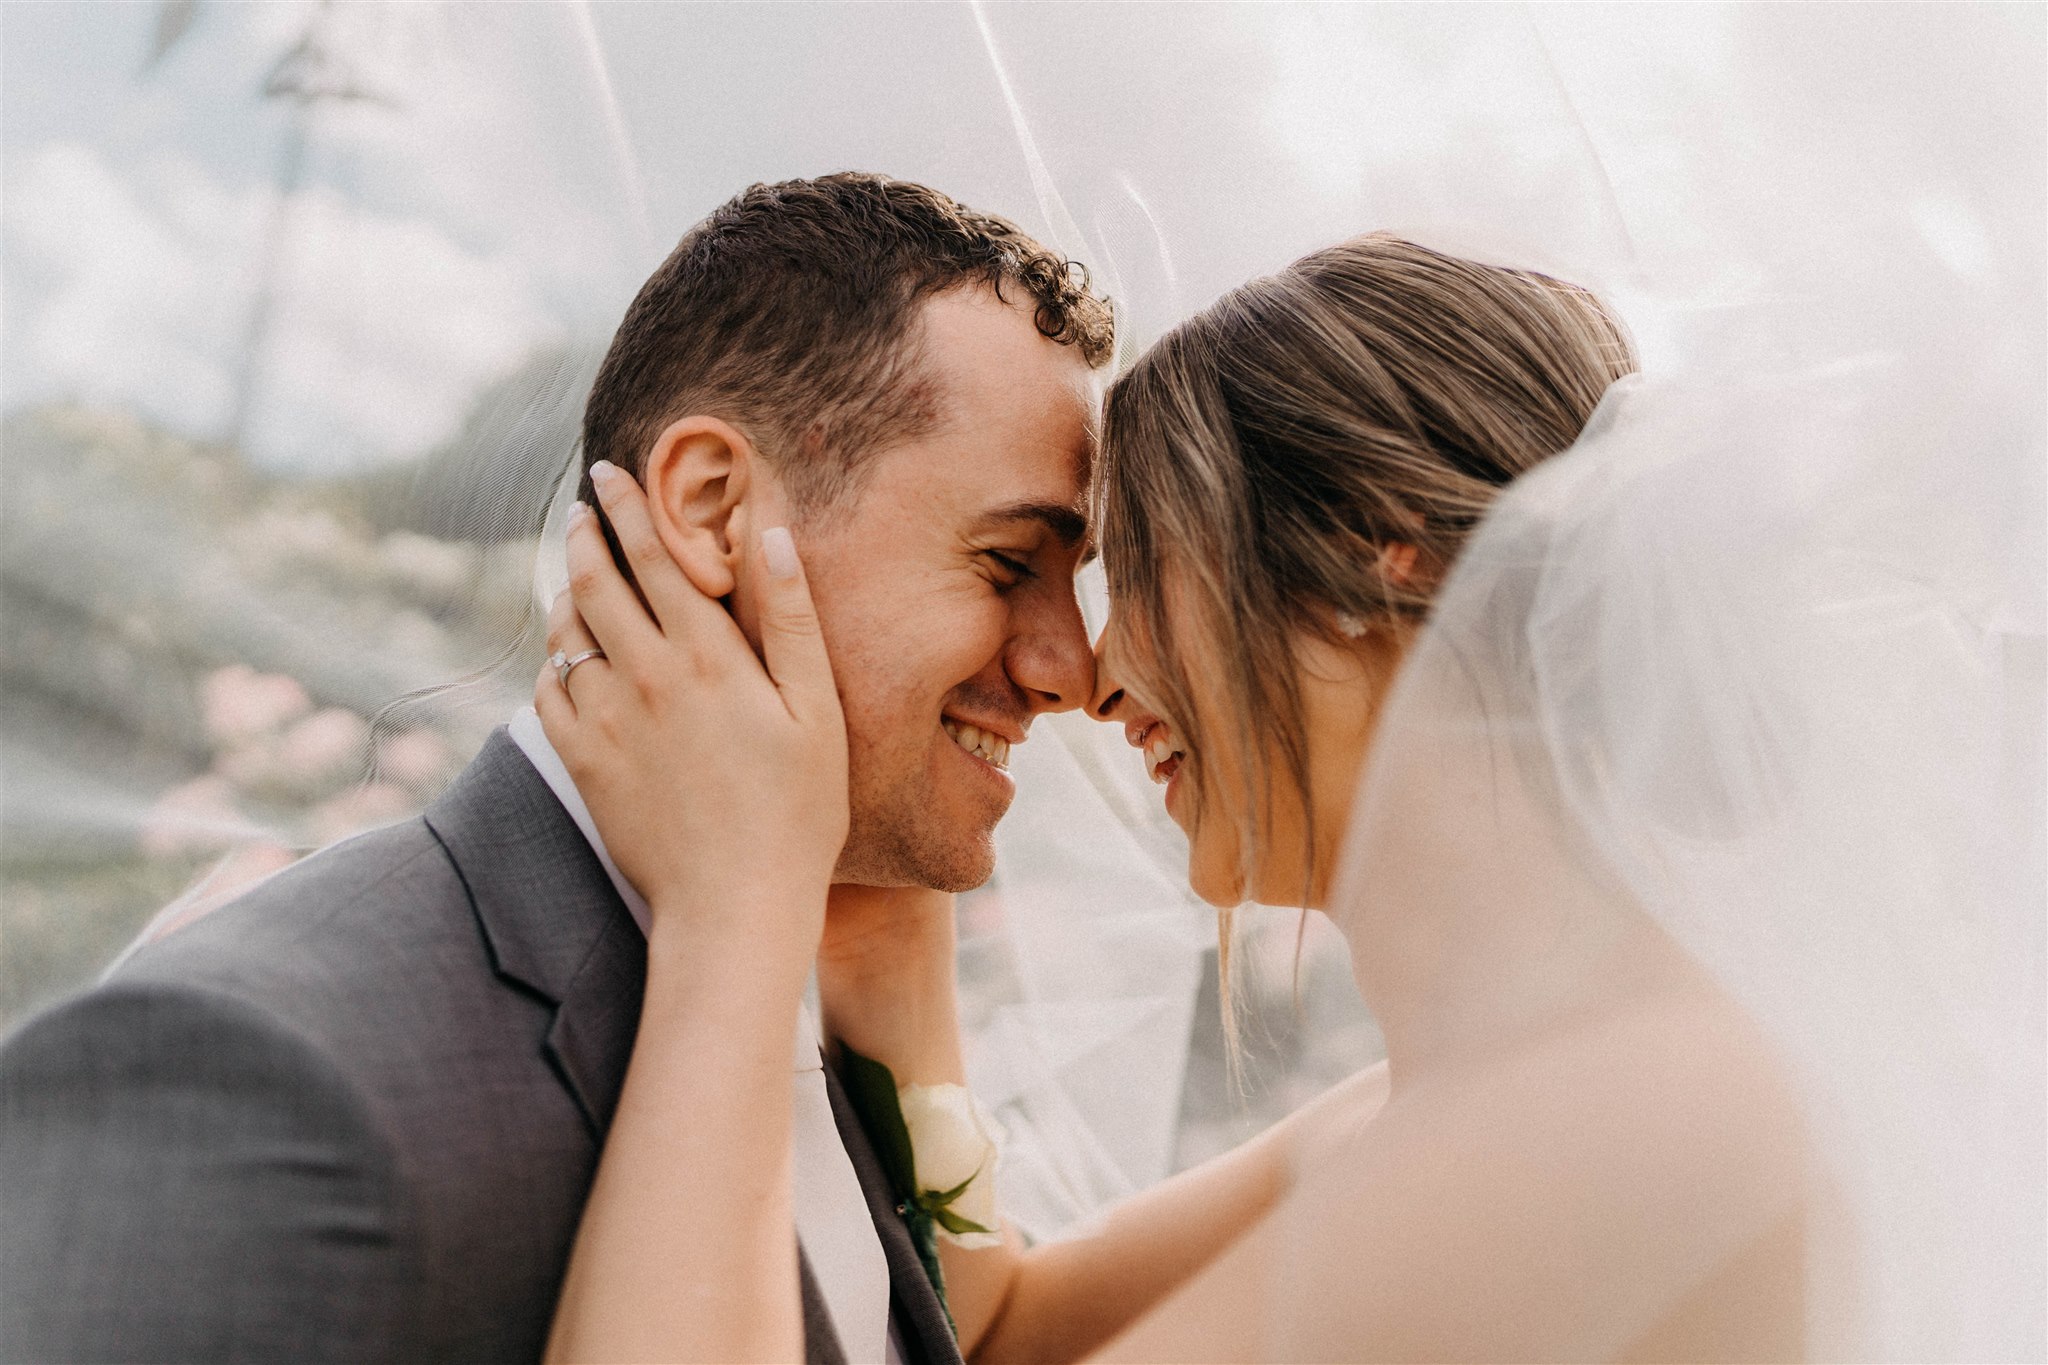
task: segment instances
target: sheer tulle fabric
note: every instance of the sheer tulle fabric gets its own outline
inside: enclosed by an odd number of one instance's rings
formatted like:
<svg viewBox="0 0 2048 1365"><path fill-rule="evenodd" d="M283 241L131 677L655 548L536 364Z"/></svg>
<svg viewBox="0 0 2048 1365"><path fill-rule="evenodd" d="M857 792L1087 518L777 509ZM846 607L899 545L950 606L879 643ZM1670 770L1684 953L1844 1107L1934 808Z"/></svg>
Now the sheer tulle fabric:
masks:
<svg viewBox="0 0 2048 1365"><path fill-rule="evenodd" d="M2043 748L2041 179L2037 76L2008 63L1996 28L1928 30L1932 12L1864 11L1852 25L1812 11L1748 8L1730 17L1734 74L1715 120L1627 101L1565 68L1565 87L1591 129L1622 238L1518 231L1493 204L1441 243L1474 242L1503 263L1544 266L1613 296L1645 344L1645 375L1616 387L1576 447L1509 490L1463 557L1382 715L1349 844L1337 919L1366 982L1379 925L1442 923L1446 961L1463 951L1452 928L1513 924L1538 905L1584 927L1646 917L1696 961L1761 1034L1791 1087L1807 1150L1806 1352L1819 1359L2029 1360L2044 1354ZM1268 1354L1326 1360L1371 1349L1370 1303L1350 1269L1405 1235L1426 1250L1444 1220L1500 1221L1497 1210L1449 1202L1406 1229L1385 1222L1386 1188L1360 1183L1359 1146L1313 1157L1267 1243ZM1673 1302L1644 1292L1663 1246L1643 1245L1641 1266L1570 1280L1581 1316L1561 1355L1610 1355ZM1505 1317L1504 1349L1531 1349L1508 1303L1457 1303L1453 1281L1445 1312ZM1644 60L1699 74L1716 59L1660 46ZM1657 1075L1617 1081L1656 1094ZM1992 121L2026 134L1987 141Z"/></svg>
<svg viewBox="0 0 2048 1365"><path fill-rule="evenodd" d="M1793 1083L1813 1154L1808 1235L1808 1349L1817 1359L2030 1359L2042 1349L2042 927L2039 911L2041 639L1991 610L1982 590L1996 567L1947 515L1967 485L1930 504L1931 477L1967 464L1922 353L1881 362L1748 377L1740 370L1625 381L1611 392L1579 446L1513 487L1467 552L1387 705L1352 833L1338 920L1362 960L1387 919L1443 923L1446 961L1467 950L1452 934L1557 912L1559 964L1630 915L1646 915L1685 948L1761 1028ZM1272 1330L1276 1357L1310 1360L1371 1333L1341 1289L1347 1251L1384 1238L1384 1189L1346 1185L1342 1148L1312 1164L1283 1224ZM1641 1300L1628 1271L1581 1283L1585 1355L1611 1354L1673 1304ZM1655 1104L1660 1076L1617 1078ZM1486 1219L1490 1210L1452 1204L1437 1217Z"/></svg>
<svg viewBox="0 0 2048 1365"><path fill-rule="evenodd" d="M1651 377L1557 473L1512 493L1472 554L1392 713L1368 811L1408 790L1429 737L1513 764L1521 816L1462 809L1417 868L1462 867L1482 909L1530 887L1503 839L1551 851L1560 895L1595 888L1657 914L1781 1043L1845 1202L1846 1273L1865 1297L1820 1325L1869 1355L2042 1354L2040 1319L2043 39L2041 10L2016 6L164 6L87 23L56 6L9 15L7 97L7 498L0 500L5 872L0 1012L12 1017L84 980L183 886L194 911L320 843L418 808L524 697L543 650L368 724L391 700L488 665L555 585L561 521L540 515L572 459L583 390L626 301L683 227L749 181L861 166L928 182L1017 221L1091 265L1139 347L1225 288L1344 236L1377 228L1559 274L1612 297L1642 342ZM1118 734L1062 715L1021 748L997 885L964 901L963 969L976 1087L1013 1135L1004 1199L1032 1233L1051 1235L1378 1053L1369 1022L1309 986L1305 1057L1236 1100L1214 1051L1188 1058L1212 924L1182 889L1182 851ZM1362 826L1361 897L1441 894L1393 883L1397 831ZM1336 1254L1348 1224L1336 1197L1291 1225ZM1300 1331L1341 1329L1342 1282L1302 1308ZM1286 953L1267 993L1286 1009ZM1514 715L1511 734L1459 726Z"/></svg>

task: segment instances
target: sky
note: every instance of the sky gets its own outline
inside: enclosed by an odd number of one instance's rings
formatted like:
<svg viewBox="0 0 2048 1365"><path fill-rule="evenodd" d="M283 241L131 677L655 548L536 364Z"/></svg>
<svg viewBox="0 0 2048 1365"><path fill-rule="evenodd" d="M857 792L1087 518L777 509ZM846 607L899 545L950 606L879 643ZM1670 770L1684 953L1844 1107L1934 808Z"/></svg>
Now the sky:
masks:
<svg viewBox="0 0 2048 1365"><path fill-rule="evenodd" d="M1551 267L1593 284L1617 283L1644 259L1727 262L1697 195L1648 192L1693 174L1714 121L1743 78L1808 42L1839 52L1833 18L1759 38L1756 7L1066 4L349 4L197 2L184 35L153 66L145 63L165 5L16 2L0 6L0 401L7 409L62 398L123 406L196 438L242 433L250 459L281 472L333 473L407 460L450 440L485 388L537 356L602 348L631 294L686 226L747 183L856 167L927 181L1019 223L1085 261L1125 308L1126 333L1140 343L1234 284L1357 231L1394 227L1446 246ZM277 192L296 110L260 93L267 75L315 21L346 81L374 98L319 103L303 121L305 155L298 193ZM1921 211L1964 256L1973 251L1968 209L1932 193Z"/></svg>
<svg viewBox="0 0 2048 1365"><path fill-rule="evenodd" d="M632 291L686 226L746 183L855 167L926 180L1068 246L1118 292L1141 339L1237 282L1360 228L1367 142L1417 149L1460 135L1441 88L1528 78L1524 19L1482 24L1511 45L1467 44L1446 64L1360 29L1357 15L1322 7L988 5L713 6L416 4L342 6L323 18L323 45L372 100L320 102L306 121L304 173L288 200L277 192L295 108L260 94L267 74L319 16L312 3L201 4L162 60L146 64L162 5L9 3L0 17L0 170L7 332L0 350L0 398L10 408L60 397L127 406L193 437L243 435L252 459L274 468L324 474L414 457L452 436L482 388L539 352L603 345Z"/></svg>

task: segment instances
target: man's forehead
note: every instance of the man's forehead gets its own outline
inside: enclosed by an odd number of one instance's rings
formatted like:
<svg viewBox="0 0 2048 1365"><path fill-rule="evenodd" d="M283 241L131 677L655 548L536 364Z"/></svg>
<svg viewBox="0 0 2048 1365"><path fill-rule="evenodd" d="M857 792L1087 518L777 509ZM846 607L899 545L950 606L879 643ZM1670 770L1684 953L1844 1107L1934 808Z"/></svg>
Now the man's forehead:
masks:
<svg viewBox="0 0 2048 1365"><path fill-rule="evenodd" d="M1092 540L1093 475L1096 467L1095 424L1091 418L1082 432L1068 432L1066 441L1031 439L1012 445L985 445L973 465L959 510L964 513L968 535L1010 529L1040 529L1067 548L1086 547Z"/></svg>
<svg viewBox="0 0 2048 1365"><path fill-rule="evenodd" d="M878 482L888 487L884 501L920 507L968 536L1035 526L1067 545L1083 545L1088 537L1089 505L1100 431L1102 382L1075 349L1039 335L1031 310L1016 302L998 302L991 290L977 288L940 295L925 306L916 364L930 404L931 423L905 443L876 454Z"/></svg>
<svg viewBox="0 0 2048 1365"><path fill-rule="evenodd" d="M915 325L911 365L928 389L940 419L986 420L990 415L1044 415L1049 405L1064 409L1063 421L1083 413L1091 450L1099 426L1105 382L1102 371L1089 365L1078 345L1058 342L1039 331L1036 311L1027 298L1000 298L993 289L978 283L947 290L925 301Z"/></svg>
<svg viewBox="0 0 2048 1365"><path fill-rule="evenodd" d="M1007 533L1044 533L1067 547L1090 543L1092 451L1061 450L1047 440L1018 440L1011 434L942 422L939 428L909 442L876 453L860 482L855 520L895 521L899 534L917 525L945 538L980 538Z"/></svg>

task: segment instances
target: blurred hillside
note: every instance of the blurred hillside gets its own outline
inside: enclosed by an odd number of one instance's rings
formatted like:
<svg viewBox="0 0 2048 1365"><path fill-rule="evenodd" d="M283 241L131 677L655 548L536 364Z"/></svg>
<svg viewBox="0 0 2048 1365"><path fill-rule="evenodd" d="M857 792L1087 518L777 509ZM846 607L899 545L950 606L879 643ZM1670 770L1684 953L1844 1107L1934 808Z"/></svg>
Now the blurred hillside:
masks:
<svg viewBox="0 0 2048 1365"><path fill-rule="evenodd" d="M11 414L3 425L6 494L0 502L0 960L0 1023L86 978L162 906L212 871L214 891L328 840L415 809L454 773L493 724L525 697L540 649L520 641L531 594L534 536L474 538L430 534L393 512L432 479L450 493L461 480L460 460L445 455L398 473L330 483L282 482L248 470L230 449L183 440L116 413L58 405ZM396 699L424 691L422 698L371 724ZM435 692L480 670L488 674L471 686Z"/></svg>

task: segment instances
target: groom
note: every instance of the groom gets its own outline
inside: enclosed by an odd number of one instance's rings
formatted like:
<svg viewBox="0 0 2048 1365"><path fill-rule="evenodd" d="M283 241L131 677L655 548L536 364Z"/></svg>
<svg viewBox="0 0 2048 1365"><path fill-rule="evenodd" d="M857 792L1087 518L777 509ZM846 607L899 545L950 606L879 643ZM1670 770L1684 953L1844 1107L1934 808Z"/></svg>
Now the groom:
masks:
<svg viewBox="0 0 2048 1365"><path fill-rule="evenodd" d="M131 957L109 980L27 1023L0 1048L0 1360L536 1360L631 1049L645 971L644 906L615 872L574 786L529 714L499 733L425 815L330 848ZM759 457L787 495L842 693L850 746L851 831L837 877L846 884L964 889L986 879L1010 789L999 765L1036 715L1085 700L1093 669L1073 589L1111 315L1060 260L1014 228L924 187L858 174L750 188L691 230L630 306L588 400L584 454L634 471L678 533L719 538L732 507L733 460ZM795 1058L798 1229L807 1359L957 1362L958 1352L867 1141L812 1046Z"/></svg>

